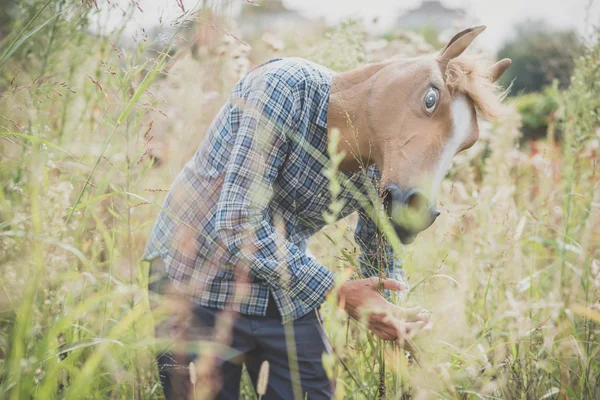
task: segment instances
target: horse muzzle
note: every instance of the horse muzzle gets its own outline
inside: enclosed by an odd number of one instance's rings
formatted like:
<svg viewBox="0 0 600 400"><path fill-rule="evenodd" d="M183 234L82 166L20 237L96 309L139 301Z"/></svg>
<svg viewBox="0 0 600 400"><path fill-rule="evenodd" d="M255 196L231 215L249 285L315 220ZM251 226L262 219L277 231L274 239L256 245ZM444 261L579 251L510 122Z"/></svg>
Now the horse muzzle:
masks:
<svg viewBox="0 0 600 400"><path fill-rule="evenodd" d="M418 189L403 188L393 184L385 186L383 197L383 204L392 225L398 237L403 244L409 244L413 242L417 234L431 226L435 220L440 214L438 210L434 208L426 195Z"/></svg>

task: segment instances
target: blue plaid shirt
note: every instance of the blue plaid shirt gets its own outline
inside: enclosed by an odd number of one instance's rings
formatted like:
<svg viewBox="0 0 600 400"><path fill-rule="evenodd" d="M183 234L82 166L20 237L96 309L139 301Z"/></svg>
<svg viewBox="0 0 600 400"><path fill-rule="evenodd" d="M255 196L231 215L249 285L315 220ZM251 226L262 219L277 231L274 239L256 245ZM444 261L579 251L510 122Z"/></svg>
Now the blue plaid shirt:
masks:
<svg viewBox="0 0 600 400"><path fill-rule="evenodd" d="M319 306L334 284L334 274L305 253L308 239L325 225L324 216L332 201L329 180L324 172L330 164L327 148L327 112L332 79L332 70L298 58L272 60L252 70L235 86L228 101L219 112L194 156L180 172L168 193L144 253L144 259L163 258L170 282L200 305L221 309L232 309L248 315L265 315L270 293L285 321L299 318ZM342 218L355 211L360 212L355 238L362 251L360 261L362 273L367 276L394 274L395 279L402 275L398 263L389 245L383 242L374 224L366 215L364 204L358 197L369 194L376 199L378 171L372 168L356 173L340 173L341 193L337 198L345 204L338 217Z"/></svg>

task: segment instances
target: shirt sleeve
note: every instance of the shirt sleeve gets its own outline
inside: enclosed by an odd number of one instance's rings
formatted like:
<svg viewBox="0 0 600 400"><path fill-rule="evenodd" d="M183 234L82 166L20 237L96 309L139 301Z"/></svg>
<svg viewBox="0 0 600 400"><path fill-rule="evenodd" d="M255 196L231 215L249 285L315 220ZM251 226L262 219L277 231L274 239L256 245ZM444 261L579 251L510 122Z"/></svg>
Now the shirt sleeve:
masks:
<svg viewBox="0 0 600 400"><path fill-rule="evenodd" d="M314 308L321 304L335 282L333 273L308 256L298 247L286 239L284 229L286 224L278 224L276 215L272 216L268 209L274 191L273 187L282 163L286 160L287 148L286 134L295 130L298 122L300 100L286 83L276 76L264 75L254 79L249 88L245 101L238 105L241 115L239 125L233 144L216 213L217 242L237 258L239 264L246 266L253 277L263 280L273 288L280 288L292 298L298 299L307 308Z"/></svg>
<svg viewBox="0 0 600 400"><path fill-rule="evenodd" d="M391 246L385 238L379 231L376 224L365 211L360 211L357 226L355 232L355 240L361 251L358 259L361 271L364 277L382 277L395 279L407 283L402 268L402 260L400 255L395 254ZM367 174L375 188L378 187L378 183L380 179L378 168L374 165L367 170Z"/></svg>

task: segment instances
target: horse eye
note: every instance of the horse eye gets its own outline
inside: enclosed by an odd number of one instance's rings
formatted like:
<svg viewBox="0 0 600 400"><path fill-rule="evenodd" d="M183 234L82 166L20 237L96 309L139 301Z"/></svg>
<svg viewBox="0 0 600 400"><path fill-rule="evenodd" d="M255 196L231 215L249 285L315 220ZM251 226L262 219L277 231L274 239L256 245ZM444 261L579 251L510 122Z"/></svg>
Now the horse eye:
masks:
<svg viewBox="0 0 600 400"><path fill-rule="evenodd" d="M424 100L424 104L427 111L427 112L432 113L435 109L437 105L439 95L437 90L433 88L429 88Z"/></svg>

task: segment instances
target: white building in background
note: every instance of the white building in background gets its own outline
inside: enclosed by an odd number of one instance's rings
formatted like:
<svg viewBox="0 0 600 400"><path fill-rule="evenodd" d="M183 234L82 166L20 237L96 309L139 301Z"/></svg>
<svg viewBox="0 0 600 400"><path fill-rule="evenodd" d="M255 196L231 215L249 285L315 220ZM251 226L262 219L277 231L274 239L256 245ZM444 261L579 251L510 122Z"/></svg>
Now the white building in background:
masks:
<svg viewBox="0 0 600 400"><path fill-rule="evenodd" d="M275 32L282 29L289 30L295 28L301 28L312 22L297 12L286 7L281 0L255 0L256 7L246 2L241 2L241 10L237 18L238 24L244 34L249 35L258 34L267 31Z"/></svg>
<svg viewBox="0 0 600 400"><path fill-rule="evenodd" d="M417 30L425 26L436 28L437 32L442 32L455 29L458 26L464 25L467 15L464 9L456 8L449 8L445 6L438 0L424 0L419 7L407 11L399 17L396 21L394 28L405 30Z"/></svg>

